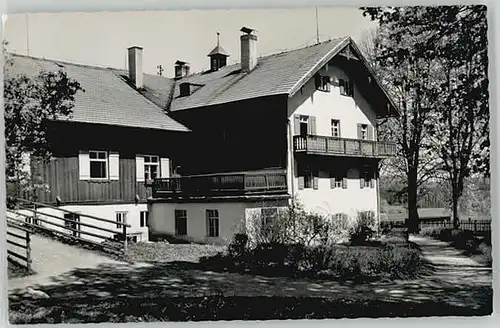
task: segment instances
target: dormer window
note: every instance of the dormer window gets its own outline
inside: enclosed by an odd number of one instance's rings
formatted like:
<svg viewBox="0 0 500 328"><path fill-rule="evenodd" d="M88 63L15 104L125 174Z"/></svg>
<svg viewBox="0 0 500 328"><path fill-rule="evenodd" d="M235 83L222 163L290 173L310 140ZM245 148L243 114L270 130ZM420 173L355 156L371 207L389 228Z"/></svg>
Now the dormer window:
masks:
<svg viewBox="0 0 500 328"><path fill-rule="evenodd" d="M179 86L180 91L180 95L181 97L188 96L190 95L191 91L190 83L181 83Z"/></svg>
<svg viewBox="0 0 500 328"><path fill-rule="evenodd" d="M339 79L340 94L345 96L352 97L353 97L353 82L347 79Z"/></svg>
<svg viewBox="0 0 500 328"><path fill-rule="evenodd" d="M315 80L316 89L320 91L329 92L330 92L330 77L328 76L316 75Z"/></svg>

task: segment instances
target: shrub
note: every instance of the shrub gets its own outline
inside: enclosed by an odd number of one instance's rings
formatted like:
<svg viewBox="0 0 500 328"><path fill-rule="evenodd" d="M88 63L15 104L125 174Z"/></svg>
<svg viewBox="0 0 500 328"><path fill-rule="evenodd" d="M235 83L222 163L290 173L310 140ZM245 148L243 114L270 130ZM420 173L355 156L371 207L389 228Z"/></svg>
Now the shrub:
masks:
<svg viewBox="0 0 500 328"><path fill-rule="evenodd" d="M228 252L231 257L236 258L240 258L247 252L248 236L244 234L239 233L234 235L233 239L229 245L228 246Z"/></svg>
<svg viewBox="0 0 500 328"><path fill-rule="evenodd" d="M359 212L357 217L354 223L349 232L349 240L352 245L359 245L363 244L367 241L372 238L375 233L376 232L374 228L375 224L375 217L373 212L369 211L370 212Z"/></svg>
<svg viewBox="0 0 500 328"><path fill-rule="evenodd" d="M370 273L375 274L386 274L393 278L403 278L412 277L418 274L423 265L419 252L416 250L391 245L379 249L374 256L370 258L368 264Z"/></svg>

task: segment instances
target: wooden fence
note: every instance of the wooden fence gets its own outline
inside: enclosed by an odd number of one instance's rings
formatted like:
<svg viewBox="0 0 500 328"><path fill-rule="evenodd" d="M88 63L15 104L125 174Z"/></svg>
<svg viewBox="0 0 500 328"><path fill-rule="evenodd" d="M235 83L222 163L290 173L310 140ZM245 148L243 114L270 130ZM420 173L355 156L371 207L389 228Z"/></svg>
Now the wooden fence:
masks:
<svg viewBox="0 0 500 328"><path fill-rule="evenodd" d="M22 199L18 199L20 206L14 210L7 210L7 218L19 226L37 232L46 233L67 240L75 241L96 247L106 252L117 254L126 254L127 250L127 228L131 226L126 222L119 222L82 213L78 213L54 206ZM98 232L92 232L81 229L86 226ZM60 215L49 213L43 209L50 209ZM111 227L102 227L103 224L111 225ZM94 240L87 238L84 236L91 236ZM83 223L81 217L87 218ZM109 238L110 235L115 238Z"/></svg>
<svg viewBox="0 0 500 328"><path fill-rule="evenodd" d="M7 219L7 241L8 247L7 252L8 260L14 261L20 265L24 267L30 272L32 271L31 244L31 231L27 228L12 220Z"/></svg>
<svg viewBox="0 0 500 328"><path fill-rule="evenodd" d="M465 230L469 230L475 232L484 232L491 231L491 220L475 220L470 219L466 220L459 220L459 229ZM425 228L447 228L451 229L454 228L452 220L435 220L433 221L420 221L419 225L420 229ZM394 227L399 227L405 225L405 221L381 221L380 224L381 228L390 229Z"/></svg>

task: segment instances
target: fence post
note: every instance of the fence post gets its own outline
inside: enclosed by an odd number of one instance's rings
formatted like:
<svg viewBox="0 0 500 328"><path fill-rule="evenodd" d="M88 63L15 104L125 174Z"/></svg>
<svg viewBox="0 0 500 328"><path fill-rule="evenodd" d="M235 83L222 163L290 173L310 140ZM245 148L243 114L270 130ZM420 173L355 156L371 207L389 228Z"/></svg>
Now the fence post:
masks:
<svg viewBox="0 0 500 328"><path fill-rule="evenodd" d="M477 230L477 220L474 220L474 232L478 231Z"/></svg>
<svg viewBox="0 0 500 328"><path fill-rule="evenodd" d="M122 226L124 239L123 243L124 249L124 254L128 253L127 252L127 226L126 228L127 221L127 217L128 216L124 215L123 224Z"/></svg>
<svg viewBox="0 0 500 328"><path fill-rule="evenodd" d="M27 244L26 252L27 264L27 268L28 272L31 272L31 266L32 262L31 255L30 235L29 231L26 231L26 246Z"/></svg>

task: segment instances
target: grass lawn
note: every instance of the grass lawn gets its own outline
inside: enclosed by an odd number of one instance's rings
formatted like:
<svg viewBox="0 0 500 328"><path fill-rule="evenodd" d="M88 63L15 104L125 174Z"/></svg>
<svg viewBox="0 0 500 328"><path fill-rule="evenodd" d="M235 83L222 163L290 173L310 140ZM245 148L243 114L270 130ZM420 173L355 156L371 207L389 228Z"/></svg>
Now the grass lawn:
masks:
<svg viewBox="0 0 500 328"><path fill-rule="evenodd" d="M137 322L228 320L317 319L332 318L360 318L435 316L473 316L490 314L492 310L491 300L478 310L456 305L444 304L434 301L429 301L422 303L410 300L397 301L360 299L356 298L343 298L333 299L313 297L246 297L216 295L205 297L154 298L150 299L125 297L115 297L111 299L99 299L91 298L75 302L71 299L55 304L49 299L10 305L10 324L62 323Z"/></svg>
<svg viewBox="0 0 500 328"><path fill-rule="evenodd" d="M149 243L133 243L129 244L128 251L126 259L131 262L170 262L175 261L194 262L198 262L199 258L206 256L212 256L225 250L225 246L191 244L171 244L163 242L153 242Z"/></svg>

